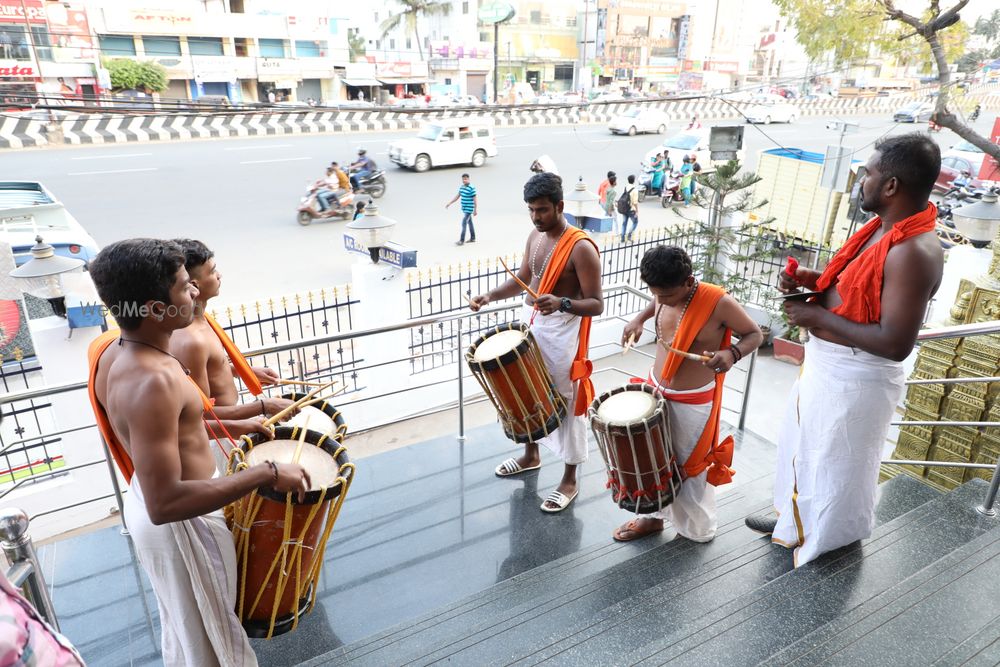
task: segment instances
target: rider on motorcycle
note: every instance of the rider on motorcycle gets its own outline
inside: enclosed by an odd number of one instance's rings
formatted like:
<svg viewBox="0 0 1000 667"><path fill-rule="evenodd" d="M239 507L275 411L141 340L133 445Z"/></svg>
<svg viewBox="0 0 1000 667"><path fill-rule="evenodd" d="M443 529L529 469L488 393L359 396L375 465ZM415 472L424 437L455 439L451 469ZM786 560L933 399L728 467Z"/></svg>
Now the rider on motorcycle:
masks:
<svg viewBox="0 0 1000 667"><path fill-rule="evenodd" d="M324 212L331 207L331 200L336 200L340 193L338 189L340 185L335 168L336 162L331 167L327 168L325 176L319 179L314 183L313 187L317 192L317 201L320 212Z"/></svg>
<svg viewBox="0 0 1000 667"><path fill-rule="evenodd" d="M350 177L350 181L355 191L360 190L360 179L366 178L373 173L377 168L375 162L368 156L365 149L358 149L358 159L350 165L349 169L353 172Z"/></svg>

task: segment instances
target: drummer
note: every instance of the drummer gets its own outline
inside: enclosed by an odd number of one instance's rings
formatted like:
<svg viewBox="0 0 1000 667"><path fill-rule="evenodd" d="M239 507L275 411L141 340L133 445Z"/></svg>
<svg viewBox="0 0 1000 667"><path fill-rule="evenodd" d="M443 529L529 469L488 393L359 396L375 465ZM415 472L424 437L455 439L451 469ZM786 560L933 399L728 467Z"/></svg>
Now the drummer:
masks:
<svg viewBox="0 0 1000 667"><path fill-rule="evenodd" d="M523 261L518 271L518 281L512 278L493 290L470 300L470 308L475 312L489 303L521 295L524 283L539 295L537 300L527 296L520 317L521 321L529 324L544 361L570 411L559 428L536 442L526 442L522 456L505 460L495 470L496 476L509 477L540 468L541 462L538 444L543 444L564 461L564 472L561 482L541 506L542 512L559 512L566 508L578 494L577 467L588 459L585 413L595 395L589 378L591 366L587 358L591 318L604 312L598 248L583 231L570 225L562 214L564 208L562 178L552 173L544 172L535 175L524 186L523 195L535 229L528 234Z"/></svg>
<svg viewBox="0 0 1000 667"><path fill-rule="evenodd" d="M174 239L184 252L186 269L193 285L198 289L193 322L188 326L171 335L170 350L191 372L191 376L205 394L215 401L215 413L222 419L240 419L258 416L268 417L279 412L294 402L287 399L262 396L262 386L275 384L279 379L276 373L268 368L250 366L233 342L207 312L208 302L219 294L222 278L212 251L201 241L189 239ZM237 406L238 392L234 375L239 375L256 400Z"/></svg>
<svg viewBox="0 0 1000 667"><path fill-rule="evenodd" d="M260 487L304 495L310 484L308 473L297 464L265 463L225 477L218 477L202 418L206 402L180 362L168 352L171 335L190 324L197 290L190 282L182 249L171 241L132 238L106 246L90 264L90 273L103 303L116 314L121 336L92 360L96 367L90 389L98 422L110 425L111 434L122 448L129 490L125 497L124 517L140 560L152 584L160 610L163 662L168 665L257 665L256 657L234 612L236 597L236 555L233 539L220 509Z"/></svg>
<svg viewBox="0 0 1000 667"><path fill-rule="evenodd" d="M749 355L764 341L760 329L735 299L719 287L698 281L693 274L691 260L682 248L659 246L646 251L640 265L640 274L655 299L624 328L622 344L639 341L644 332L644 323L654 317L654 331L658 343L656 360L646 380L668 403L671 440L684 480L673 503L662 511L631 520L614 531L613 536L616 541L631 541L663 530L666 519L679 535L697 542L708 542L714 538L717 526L714 486L731 482L732 437L719 444L720 415L724 374L744 357ZM704 361L690 360L668 351L664 345L706 356ZM730 332L740 340L734 344L730 342Z"/></svg>

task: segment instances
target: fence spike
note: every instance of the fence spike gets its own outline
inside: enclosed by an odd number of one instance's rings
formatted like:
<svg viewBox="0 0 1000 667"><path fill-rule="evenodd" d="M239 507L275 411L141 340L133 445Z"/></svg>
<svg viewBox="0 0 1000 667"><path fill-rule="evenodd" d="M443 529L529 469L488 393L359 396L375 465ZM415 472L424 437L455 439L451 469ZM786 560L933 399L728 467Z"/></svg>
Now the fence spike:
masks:
<svg viewBox="0 0 1000 667"><path fill-rule="evenodd" d="M22 362L24 357L22 347L18 346L13 349L13 353L14 359L18 362Z"/></svg>
<svg viewBox="0 0 1000 667"><path fill-rule="evenodd" d="M301 303L301 298L299 294L295 293L294 298L294 302L298 307ZM283 297L283 306L285 301Z"/></svg>
<svg viewBox="0 0 1000 667"><path fill-rule="evenodd" d="M240 306L240 312L241 316L245 317L247 313L246 307L243 303ZM259 315L261 311L260 303L255 301L256 313Z"/></svg>

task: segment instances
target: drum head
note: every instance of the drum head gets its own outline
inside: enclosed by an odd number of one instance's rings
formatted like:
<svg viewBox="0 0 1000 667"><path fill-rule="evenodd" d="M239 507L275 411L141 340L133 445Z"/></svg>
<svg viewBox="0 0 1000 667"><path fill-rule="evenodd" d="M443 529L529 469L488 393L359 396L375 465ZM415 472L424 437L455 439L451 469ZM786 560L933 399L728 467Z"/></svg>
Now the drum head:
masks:
<svg viewBox="0 0 1000 667"><path fill-rule="evenodd" d="M519 330L503 330L488 336L477 346L473 357L476 362L483 362L495 359L509 352L519 345L526 337L525 333Z"/></svg>
<svg viewBox="0 0 1000 667"><path fill-rule="evenodd" d="M310 490L318 490L323 487L330 487L337 478L339 468L334 458L329 454L315 445L308 442L303 442L299 463L309 472L311 483ZM299 443L295 440L274 440L261 443L253 447L246 456L247 462L251 466L263 463L269 460L278 463L291 463L296 448Z"/></svg>
<svg viewBox="0 0 1000 667"><path fill-rule="evenodd" d="M622 391L605 399L598 408L598 418L610 426L626 426L644 421L653 414L657 406L657 400L653 395L644 391Z"/></svg>
<svg viewBox="0 0 1000 667"><path fill-rule="evenodd" d="M326 434L333 434L336 429L333 419L327 414L321 410L313 406L307 406L302 408L298 414L293 418L287 421L284 425L291 426L305 427L308 419L308 429L314 431Z"/></svg>

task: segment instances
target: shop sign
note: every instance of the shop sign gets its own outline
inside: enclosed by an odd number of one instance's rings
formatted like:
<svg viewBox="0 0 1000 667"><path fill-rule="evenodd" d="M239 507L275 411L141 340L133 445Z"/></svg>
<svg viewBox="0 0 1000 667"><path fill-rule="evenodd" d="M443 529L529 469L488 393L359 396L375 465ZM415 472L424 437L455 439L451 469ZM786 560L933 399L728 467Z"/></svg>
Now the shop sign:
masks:
<svg viewBox="0 0 1000 667"><path fill-rule="evenodd" d="M8 77L33 78L37 76L33 65L29 64L24 64L18 61L10 60L0 60L0 77Z"/></svg>
<svg viewBox="0 0 1000 667"><path fill-rule="evenodd" d="M46 15L42 0L0 0L0 23L19 23L23 25L26 22L46 25Z"/></svg>

